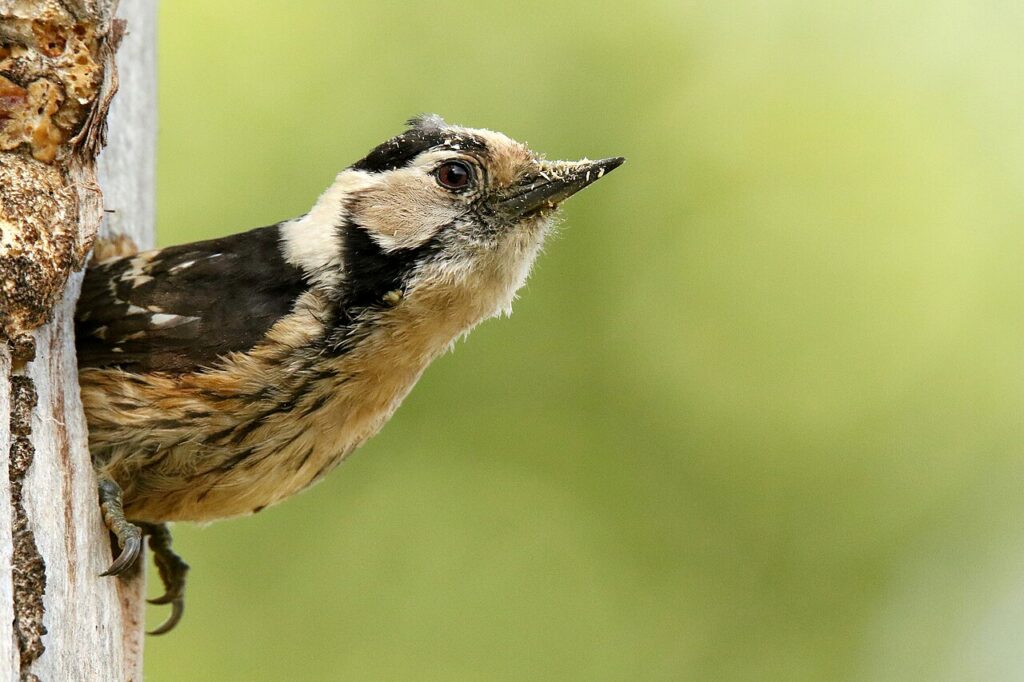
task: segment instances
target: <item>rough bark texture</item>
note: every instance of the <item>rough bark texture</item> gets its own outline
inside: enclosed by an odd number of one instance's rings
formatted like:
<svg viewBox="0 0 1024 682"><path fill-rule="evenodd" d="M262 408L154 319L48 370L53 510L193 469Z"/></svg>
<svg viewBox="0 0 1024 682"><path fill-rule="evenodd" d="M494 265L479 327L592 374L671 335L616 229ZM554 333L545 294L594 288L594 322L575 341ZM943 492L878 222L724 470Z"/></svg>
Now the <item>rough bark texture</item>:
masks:
<svg viewBox="0 0 1024 682"><path fill-rule="evenodd" d="M78 388L73 333L73 313L84 260L107 208L103 229L127 233L142 247L152 244L155 122L155 1L117 0L0 0L0 461L6 458L8 478L0 477L0 679L142 679L142 574L125 580L98 577L111 561L110 539L101 521ZM104 140L109 106L110 144L99 160L99 184L96 159ZM119 45L120 94L113 56Z"/></svg>

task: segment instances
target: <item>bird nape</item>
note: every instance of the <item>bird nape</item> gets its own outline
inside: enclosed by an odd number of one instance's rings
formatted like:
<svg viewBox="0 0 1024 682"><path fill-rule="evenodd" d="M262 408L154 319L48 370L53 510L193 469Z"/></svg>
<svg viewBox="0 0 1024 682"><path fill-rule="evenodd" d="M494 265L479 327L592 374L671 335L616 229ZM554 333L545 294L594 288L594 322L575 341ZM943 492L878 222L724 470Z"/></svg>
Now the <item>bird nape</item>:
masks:
<svg viewBox="0 0 1024 682"><path fill-rule="evenodd" d="M119 542L122 551L104 575L120 574L137 560L146 534L166 592L154 602L172 604L171 616L155 633L168 632L182 616L187 565L172 551L167 521L206 521L256 512L313 484L382 427L431 361L482 320L509 310L515 293L525 281L558 207L564 200L622 164L623 159L548 161L501 133L446 124L438 116L423 116L341 172L305 216L226 237L112 258L90 264L75 317L81 388L104 520Z"/></svg>

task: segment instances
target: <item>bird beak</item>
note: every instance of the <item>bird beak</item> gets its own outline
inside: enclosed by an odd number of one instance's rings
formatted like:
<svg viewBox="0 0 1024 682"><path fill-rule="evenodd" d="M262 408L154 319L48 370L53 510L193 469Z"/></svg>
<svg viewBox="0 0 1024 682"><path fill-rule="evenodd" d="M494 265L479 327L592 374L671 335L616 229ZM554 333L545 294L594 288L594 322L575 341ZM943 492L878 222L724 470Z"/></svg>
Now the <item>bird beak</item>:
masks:
<svg viewBox="0 0 1024 682"><path fill-rule="evenodd" d="M626 160L622 157L614 157L596 161L556 162L543 162L539 173L529 178L518 186L514 194L500 201L501 210L514 219L520 219L536 212L554 209L564 200L596 181L619 166Z"/></svg>

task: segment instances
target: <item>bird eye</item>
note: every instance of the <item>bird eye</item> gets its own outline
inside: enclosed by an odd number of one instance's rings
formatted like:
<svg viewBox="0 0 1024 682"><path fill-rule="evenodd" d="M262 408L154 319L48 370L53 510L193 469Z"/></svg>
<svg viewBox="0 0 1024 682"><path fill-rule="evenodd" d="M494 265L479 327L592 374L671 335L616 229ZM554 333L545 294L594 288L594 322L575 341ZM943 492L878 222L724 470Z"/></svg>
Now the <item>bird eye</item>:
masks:
<svg viewBox="0 0 1024 682"><path fill-rule="evenodd" d="M470 185L472 178L472 172L469 166L462 162L452 161L445 163L438 167L435 173L438 181L443 187L453 190L459 190L464 189Z"/></svg>

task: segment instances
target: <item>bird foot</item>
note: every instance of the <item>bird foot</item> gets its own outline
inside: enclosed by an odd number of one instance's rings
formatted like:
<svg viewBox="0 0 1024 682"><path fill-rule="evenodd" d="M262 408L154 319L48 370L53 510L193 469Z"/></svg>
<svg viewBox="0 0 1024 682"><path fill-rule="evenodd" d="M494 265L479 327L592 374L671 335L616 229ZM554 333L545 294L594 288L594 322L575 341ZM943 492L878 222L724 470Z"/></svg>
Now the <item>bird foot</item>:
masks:
<svg viewBox="0 0 1024 682"><path fill-rule="evenodd" d="M108 478L101 478L98 485L100 503L104 522L108 529L116 536L121 553L101 576L119 575L134 565L142 550L142 529L125 519L123 507L123 491L117 483Z"/></svg>
<svg viewBox="0 0 1024 682"><path fill-rule="evenodd" d="M152 604L171 604L171 614L165 622L147 634L160 635L171 631L181 619L184 609L184 593L189 565L173 551L171 534L166 524L148 524L135 525L125 518L123 507L123 491L117 483L108 478L100 478L99 483L99 494L103 519L108 529L116 536L121 552L102 576L120 575L134 565L142 551L142 534L149 535L149 543L165 592L162 596L147 601Z"/></svg>
<svg viewBox="0 0 1024 682"><path fill-rule="evenodd" d="M181 619L184 609L184 595L187 575L189 568L188 564L172 550L172 540L170 532L166 524L146 524L145 528L149 539L149 546L153 553L155 562L165 591L162 596L147 601L152 604L170 604L172 608L171 614L163 624L147 634L160 635L171 631Z"/></svg>

